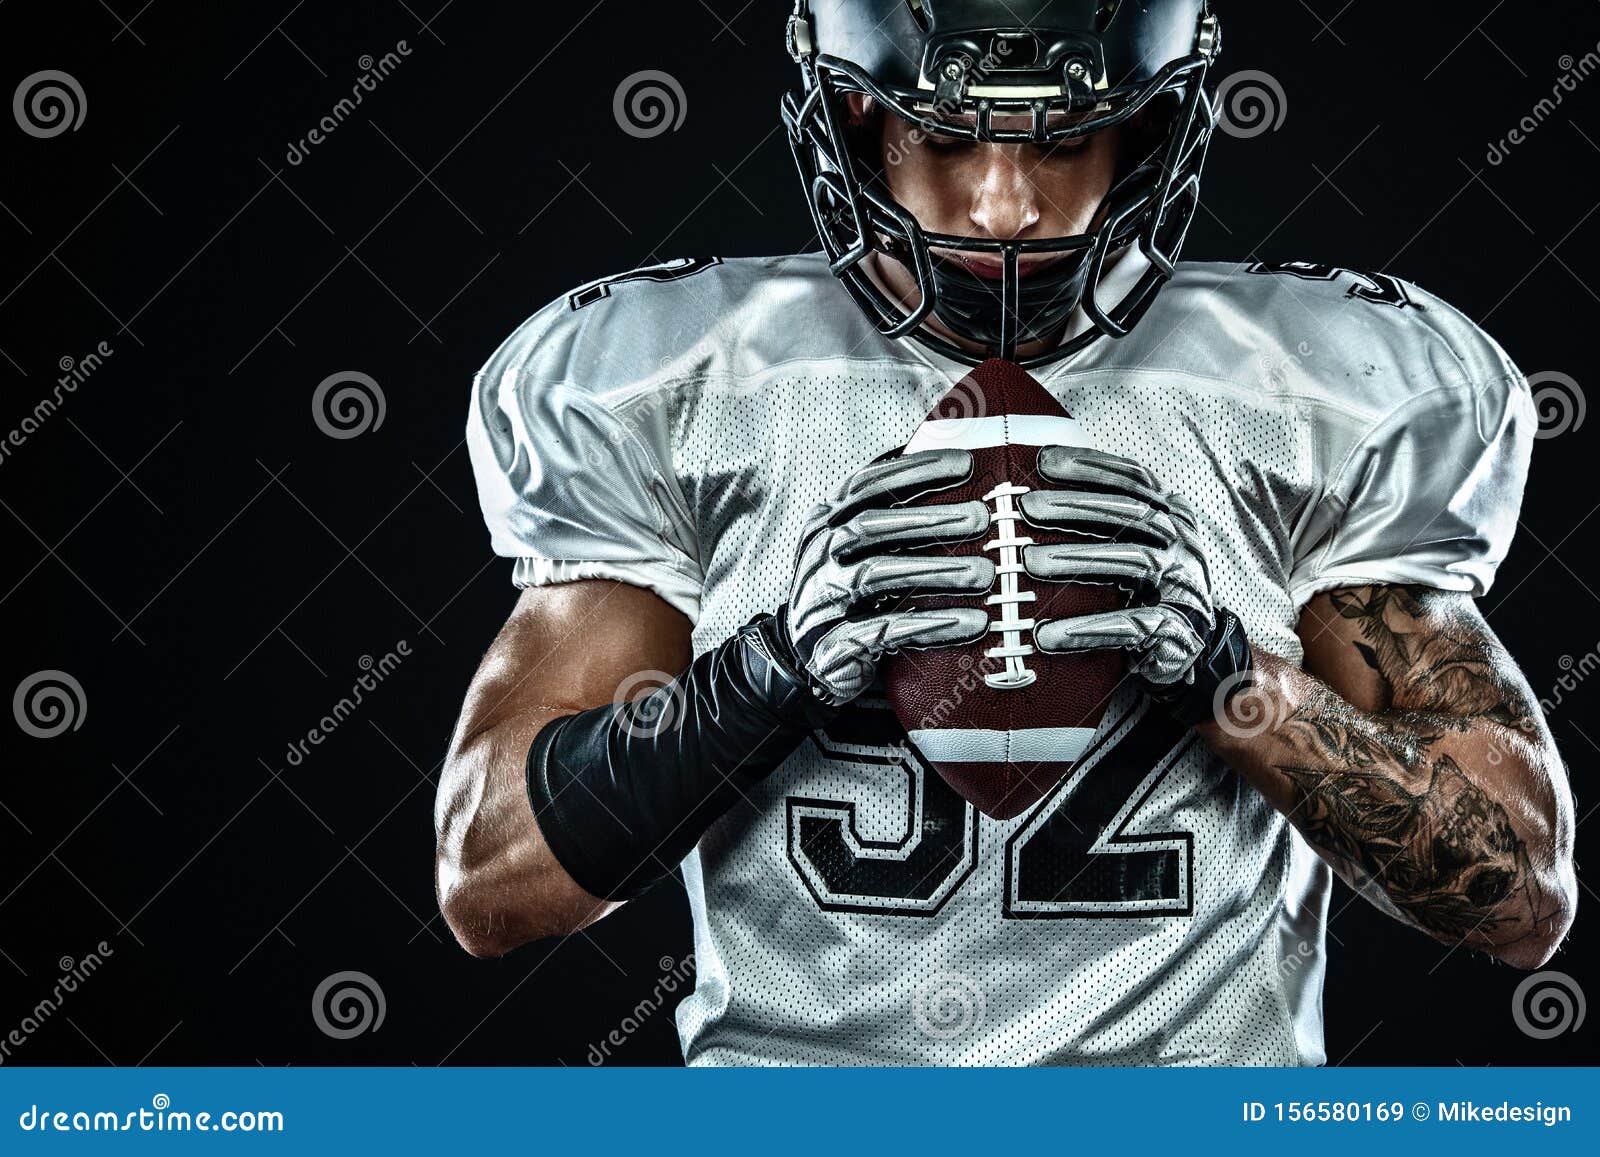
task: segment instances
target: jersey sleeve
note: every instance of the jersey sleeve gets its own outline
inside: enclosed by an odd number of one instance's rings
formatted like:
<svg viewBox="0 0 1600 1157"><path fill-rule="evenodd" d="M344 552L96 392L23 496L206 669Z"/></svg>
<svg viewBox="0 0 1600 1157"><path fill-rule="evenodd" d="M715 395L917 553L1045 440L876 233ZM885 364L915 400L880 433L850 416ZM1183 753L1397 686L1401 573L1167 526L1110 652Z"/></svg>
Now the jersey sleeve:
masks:
<svg viewBox="0 0 1600 1157"><path fill-rule="evenodd" d="M651 590L694 622L698 619L702 579L693 522L672 470L665 409L624 362L598 351L606 344L584 331L593 322L563 298L533 317L506 342L475 377L466 436L482 511L496 554L514 560L513 582L523 588L587 579L611 579Z"/></svg>
<svg viewBox="0 0 1600 1157"><path fill-rule="evenodd" d="M1299 605L1325 590L1369 584L1420 585L1479 596L1489 590L1516 530L1537 420L1527 383L1498 346L1458 315L1460 325L1449 344L1445 374L1453 380L1420 390L1368 429L1330 473L1331 479L1298 540L1290 586Z"/></svg>

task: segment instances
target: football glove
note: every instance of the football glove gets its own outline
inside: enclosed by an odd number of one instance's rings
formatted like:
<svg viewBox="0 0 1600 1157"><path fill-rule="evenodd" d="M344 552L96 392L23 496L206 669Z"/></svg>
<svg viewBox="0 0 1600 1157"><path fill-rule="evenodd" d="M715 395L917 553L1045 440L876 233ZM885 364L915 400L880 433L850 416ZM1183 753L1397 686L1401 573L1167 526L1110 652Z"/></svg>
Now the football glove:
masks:
<svg viewBox="0 0 1600 1157"><path fill-rule="evenodd" d="M995 563L983 557L958 558L914 553L918 548L976 538L989 530L989 511L981 501L895 509L893 504L964 481L973 469L971 453L960 449L943 449L878 459L850 476L828 501L813 508L804 524L789 601L775 617L783 645L817 697L832 706L851 701L870 685L882 656L900 649L960 645L987 634L989 615L980 606L946 609L908 609L901 604L910 595L985 594L995 578Z"/></svg>
<svg viewBox="0 0 1600 1157"><path fill-rule="evenodd" d="M1022 557L1028 575L1043 581L1114 584L1131 593L1133 604L1126 609L1038 623L1034 642L1043 653L1069 653L1113 649L1128 652L1130 671L1183 722L1191 725L1213 719L1227 700L1248 681L1252 653L1238 617L1214 605L1209 572L1192 510L1181 497L1164 489L1150 471L1135 461L1091 449L1050 446L1040 450L1039 475L1065 489L1033 491L1020 497L1021 508L1029 523L1090 536L1096 541L1026 546Z"/></svg>

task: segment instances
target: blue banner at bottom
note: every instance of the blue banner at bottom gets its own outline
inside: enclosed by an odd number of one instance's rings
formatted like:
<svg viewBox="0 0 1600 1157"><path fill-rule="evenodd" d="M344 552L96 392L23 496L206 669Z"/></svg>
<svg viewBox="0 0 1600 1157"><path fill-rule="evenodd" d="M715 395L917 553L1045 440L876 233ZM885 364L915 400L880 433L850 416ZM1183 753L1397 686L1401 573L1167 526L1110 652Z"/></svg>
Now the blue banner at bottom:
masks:
<svg viewBox="0 0 1600 1157"><path fill-rule="evenodd" d="M1147 1153L1156 1146L1289 1144L1296 1154L1419 1151L1421 1146L1447 1146L1452 1153L1597 1150L1596 1069L1055 1070L833 1070L235 1069L0 1069L0 1152L21 1154L87 1145L117 1150L172 1152L185 1145L275 1147L293 1153L350 1152L353 1147L380 1145L385 1152L437 1151L464 1143L515 1146L518 1152L628 1149L659 1157L746 1146L760 1153L816 1153L818 1145L867 1152L913 1145L1011 1147L1032 1141L1067 1150L1095 1144Z"/></svg>

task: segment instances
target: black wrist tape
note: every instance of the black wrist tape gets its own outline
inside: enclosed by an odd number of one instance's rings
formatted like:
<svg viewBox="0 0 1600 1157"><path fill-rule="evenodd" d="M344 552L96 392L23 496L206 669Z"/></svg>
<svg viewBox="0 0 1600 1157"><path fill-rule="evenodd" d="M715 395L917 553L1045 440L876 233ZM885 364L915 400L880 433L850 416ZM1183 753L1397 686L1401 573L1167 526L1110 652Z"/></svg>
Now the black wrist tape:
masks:
<svg viewBox="0 0 1600 1157"><path fill-rule="evenodd" d="M1191 727L1210 722L1219 717L1230 699L1250 687L1254 659L1244 627L1236 615L1225 609L1219 609L1215 627L1204 651L1193 667L1193 681L1165 687L1152 687L1150 693L1183 725Z"/></svg>
<svg viewBox="0 0 1600 1157"><path fill-rule="evenodd" d="M556 859L578 885L597 897L618 900L635 898L672 871L714 821L769 775L832 710L815 698L786 657L772 617L762 616L698 659L672 683L632 702L606 705L553 721L540 732L530 749L526 767L529 796L541 833Z"/></svg>

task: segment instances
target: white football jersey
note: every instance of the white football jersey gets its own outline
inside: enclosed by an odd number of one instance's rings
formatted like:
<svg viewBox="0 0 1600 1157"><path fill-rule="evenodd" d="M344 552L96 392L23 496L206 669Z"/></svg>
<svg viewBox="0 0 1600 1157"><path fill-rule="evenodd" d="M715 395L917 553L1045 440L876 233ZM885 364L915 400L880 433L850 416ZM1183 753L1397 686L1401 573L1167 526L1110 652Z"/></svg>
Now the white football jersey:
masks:
<svg viewBox="0 0 1600 1157"><path fill-rule="evenodd" d="M1324 1060L1321 996L1329 870L1277 811L1202 745L1125 686L1069 776L1032 811L1004 823L981 815L919 761L880 695L866 695L712 827L682 866L695 923L696 987L676 1015L689 1064L1318 1064ZM817 254L784 258L678 262L593 283L541 310L506 342L476 378L467 436L491 540L523 586L599 576L650 588L693 620L696 654L786 600L803 516L852 471L905 442L964 368L872 329ZM1128 338L1102 341L1037 375L1099 448L1139 460L1195 508L1218 602L1239 614L1257 646L1298 663L1297 614L1314 593L1350 584L1405 583L1482 594L1513 538L1536 418L1526 383L1502 351L1459 312L1408 283L1329 267L1184 264ZM1137 272L1126 258L1110 276L1124 286Z"/></svg>

